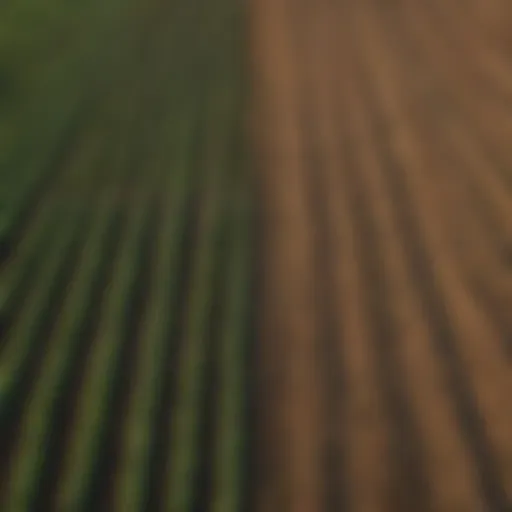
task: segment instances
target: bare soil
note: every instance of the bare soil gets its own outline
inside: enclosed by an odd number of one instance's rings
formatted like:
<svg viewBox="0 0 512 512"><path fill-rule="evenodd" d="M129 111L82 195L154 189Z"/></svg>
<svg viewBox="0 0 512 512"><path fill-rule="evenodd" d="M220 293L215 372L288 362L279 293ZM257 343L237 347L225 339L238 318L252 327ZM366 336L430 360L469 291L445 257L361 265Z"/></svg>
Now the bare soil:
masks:
<svg viewBox="0 0 512 512"><path fill-rule="evenodd" d="M252 138L263 200L262 316L258 358L258 462L254 495L258 512L372 511L511 511L512 507L512 37L512 6L505 0L442 1L252 0L250 8L252 83Z"/></svg>

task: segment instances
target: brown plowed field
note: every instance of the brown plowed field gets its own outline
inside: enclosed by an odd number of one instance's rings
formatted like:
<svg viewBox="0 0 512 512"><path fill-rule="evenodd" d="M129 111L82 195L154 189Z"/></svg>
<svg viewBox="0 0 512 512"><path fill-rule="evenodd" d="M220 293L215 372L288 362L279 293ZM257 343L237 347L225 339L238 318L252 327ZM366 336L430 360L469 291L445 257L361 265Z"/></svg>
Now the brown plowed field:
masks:
<svg viewBox="0 0 512 512"><path fill-rule="evenodd" d="M263 316L260 357L257 492L257 512L373 511L400 512L512 511L512 6L508 0L429 1L409 0L252 0L250 10L253 80L255 160L261 177L263 257L262 276Z"/></svg>

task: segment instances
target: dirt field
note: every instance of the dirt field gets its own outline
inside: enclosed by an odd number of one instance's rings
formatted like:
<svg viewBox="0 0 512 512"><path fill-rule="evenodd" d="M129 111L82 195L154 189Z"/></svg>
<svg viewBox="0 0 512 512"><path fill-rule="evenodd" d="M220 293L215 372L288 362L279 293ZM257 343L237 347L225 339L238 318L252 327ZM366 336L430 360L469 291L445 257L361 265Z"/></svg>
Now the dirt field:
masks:
<svg viewBox="0 0 512 512"><path fill-rule="evenodd" d="M254 157L261 179L263 251L262 268L263 325L259 347L259 441L256 495L258 512L373 511L401 512L512 511L512 151L512 8L506 0L441 1L252 0L249 15L253 72L253 117Z"/></svg>

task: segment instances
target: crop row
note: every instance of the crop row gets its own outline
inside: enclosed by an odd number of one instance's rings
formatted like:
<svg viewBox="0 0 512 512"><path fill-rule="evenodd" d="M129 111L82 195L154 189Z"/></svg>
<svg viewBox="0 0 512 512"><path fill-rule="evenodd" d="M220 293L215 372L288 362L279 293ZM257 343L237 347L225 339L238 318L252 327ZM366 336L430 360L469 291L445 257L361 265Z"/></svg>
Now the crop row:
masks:
<svg viewBox="0 0 512 512"><path fill-rule="evenodd" d="M166 7L158 2L138 11L144 22L136 24L124 13L123 23L138 31L97 60L96 74L104 72L111 56L119 57L106 79L81 82L82 74L58 80L45 108L35 100L36 120L12 146L11 156L2 160L3 192L3 240L8 247L1 269L0 428L12 434L2 442L0 501L3 509L22 512L32 510L35 504L54 510L146 510L150 501L170 510L192 510L200 497L205 466L214 477L207 495L211 510L240 510L244 484L245 364L249 326L251 215L246 172L242 163L241 82L238 31L233 7L223 6L224 13L201 2L187 10L177 1ZM206 437L213 441L209 456L202 451ZM99 49L84 51L93 61Z"/></svg>

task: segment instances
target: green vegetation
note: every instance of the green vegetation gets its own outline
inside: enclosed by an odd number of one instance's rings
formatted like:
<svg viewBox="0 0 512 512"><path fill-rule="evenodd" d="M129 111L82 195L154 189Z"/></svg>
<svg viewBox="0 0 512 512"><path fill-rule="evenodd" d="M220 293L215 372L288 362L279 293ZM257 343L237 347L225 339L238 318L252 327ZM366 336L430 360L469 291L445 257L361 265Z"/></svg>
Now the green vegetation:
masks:
<svg viewBox="0 0 512 512"><path fill-rule="evenodd" d="M252 213L248 172L244 163L241 4L235 0L216 2L92 0L81 2L19 0L0 7L0 212L0 450L0 511L28 512L38 507L46 510L140 512L147 510L234 512L242 509L247 453L244 445L247 392L246 362L250 336Z"/></svg>

